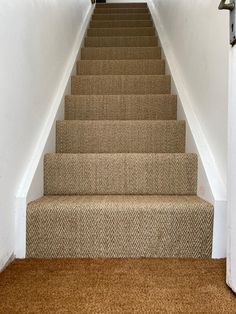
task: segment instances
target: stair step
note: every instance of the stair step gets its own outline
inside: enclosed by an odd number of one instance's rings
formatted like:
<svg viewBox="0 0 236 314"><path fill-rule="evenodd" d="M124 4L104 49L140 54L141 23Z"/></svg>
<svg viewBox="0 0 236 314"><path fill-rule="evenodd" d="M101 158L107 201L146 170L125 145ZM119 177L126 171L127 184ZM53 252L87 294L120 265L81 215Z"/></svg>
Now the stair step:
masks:
<svg viewBox="0 0 236 314"><path fill-rule="evenodd" d="M72 94L93 95L102 95L109 94L113 95L126 94L169 94L170 92L171 83L170 76L166 75L102 75L83 75L79 76L73 76L71 80L71 90Z"/></svg>
<svg viewBox="0 0 236 314"><path fill-rule="evenodd" d="M139 13L141 14L135 13L124 13L120 14L93 14L92 19L93 20L151 20L151 17L149 13Z"/></svg>
<svg viewBox="0 0 236 314"><path fill-rule="evenodd" d="M138 14L149 13L149 11L147 7L139 8L125 7L127 8L112 8L107 7L103 8L95 8L94 13L95 14L121 14L126 13L124 14L136 13Z"/></svg>
<svg viewBox="0 0 236 314"><path fill-rule="evenodd" d="M106 258L151 257L206 258L211 258L213 219L213 206L196 196L135 196L107 195L105 196L47 196L30 203L27 209L27 258Z"/></svg>
<svg viewBox="0 0 236 314"><path fill-rule="evenodd" d="M82 60L78 61L77 66L77 74L82 75L146 75L150 74L157 75L165 74L165 61L156 59L156 60L149 59L147 60Z"/></svg>
<svg viewBox="0 0 236 314"><path fill-rule="evenodd" d="M147 8L147 3L96 3L96 8Z"/></svg>
<svg viewBox="0 0 236 314"><path fill-rule="evenodd" d="M59 153L181 153L185 152L185 121L155 121L149 120L121 121L117 120L111 121L86 121L66 120L64 121L57 121L56 134L56 151Z"/></svg>
<svg viewBox="0 0 236 314"><path fill-rule="evenodd" d="M113 28L115 27L111 28L112 27L108 28L89 28L87 32L87 36L95 37L98 36L111 36L109 37L116 36L153 36L155 35L155 31L153 27L135 27L127 28L129 27Z"/></svg>
<svg viewBox="0 0 236 314"><path fill-rule="evenodd" d="M114 36L113 37L107 36L103 37L102 36L98 37L86 37L85 40L85 47L147 47L158 46L158 40L156 36L128 36L124 37Z"/></svg>
<svg viewBox="0 0 236 314"><path fill-rule="evenodd" d="M150 95L145 95L67 95L65 101L65 119L70 120L175 120L177 117L177 103L176 96L172 95Z"/></svg>
<svg viewBox="0 0 236 314"><path fill-rule="evenodd" d="M127 59L125 60L136 59L160 59L161 57L161 49L158 47L116 47L90 48L86 47L88 48L82 48L81 51L81 59L84 60L120 60Z"/></svg>
<svg viewBox="0 0 236 314"><path fill-rule="evenodd" d="M194 154L167 154L169 153L161 154L130 154L132 153L124 154L93 154L46 154L44 161L44 191L45 195L74 195L95 194L99 195L106 194L138 194L191 195L196 194L197 188L197 156Z"/></svg>
<svg viewBox="0 0 236 314"><path fill-rule="evenodd" d="M90 22L90 28L106 28L121 27L125 27L123 28L130 27L152 27L153 25L152 21L150 20L104 20L106 21L100 20L95 20Z"/></svg>

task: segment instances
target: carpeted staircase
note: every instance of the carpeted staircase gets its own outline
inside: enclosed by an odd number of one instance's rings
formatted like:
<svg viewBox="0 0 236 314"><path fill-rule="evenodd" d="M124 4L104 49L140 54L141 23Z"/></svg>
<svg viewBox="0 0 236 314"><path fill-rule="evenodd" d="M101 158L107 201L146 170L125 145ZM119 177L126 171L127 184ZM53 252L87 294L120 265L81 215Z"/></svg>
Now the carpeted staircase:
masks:
<svg viewBox="0 0 236 314"><path fill-rule="evenodd" d="M195 154L185 153L185 121L176 121L176 96L171 95L171 77L165 74L165 64L161 57L161 52L147 5L143 3L130 4L97 4L78 63L77 76L72 77L72 95L66 97L65 106L65 121L57 121L56 134L56 153L45 155L44 172L44 197L30 203L27 210L27 257L40 258L74 257L211 257L212 246L213 206L197 196L197 158Z"/></svg>

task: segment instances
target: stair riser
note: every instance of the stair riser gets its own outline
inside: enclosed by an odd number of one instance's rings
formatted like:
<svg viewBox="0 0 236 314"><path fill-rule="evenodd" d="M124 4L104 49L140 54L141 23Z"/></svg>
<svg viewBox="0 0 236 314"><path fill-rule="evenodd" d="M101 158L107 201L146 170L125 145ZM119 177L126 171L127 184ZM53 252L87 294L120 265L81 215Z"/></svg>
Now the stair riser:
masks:
<svg viewBox="0 0 236 314"><path fill-rule="evenodd" d="M158 47L125 47L127 48L121 47L119 47L115 48L112 47L108 48L82 48L81 53L81 59L84 60L118 60L145 59L160 59L161 57L161 49Z"/></svg>
<svg viewBox="0 0 236 314"><path fill-rule="evenodd" d="M45 156L44 171L45 184L44 189L45 195L74 195L95 194L99 195L110 194L141 194L183 195L196 194L197 184L197 157L193 154L49 154Z"/></svg>
<svg viewBox="0 0 236 314"><path fill-rule="evenodd" d="M140 76L131 76L133 75L125 76L119 75L115 76L111 75L106 75L104 76L76 76L72 77L72 83L71 91L73 95L79 94L82 95L102 95L137 94L169 94L171 85L170 84L170 76L154 76L150 75Z"/></svg>
<svg viewBox="0 0 236 314"><path fill-rule="evenodd" d="M136 21L134 20L127 20L129 21L123 20L119 21L119 20L102 21L98 20L95 20L90 22L90 28L104 28L123 27L152 27L153 25L152 21L144 20L145 21L141 20Z"/></svg>
<svg viewBox="0 0 236 314"><path fill-rule="evenodd" d="M128 14L132 13L141 14L148 14L149 12L150 11L146 8L97 8L94 10L94 14Z"/></svg>
<svg viewBox="0 0 236 314"><path fill-rule="evenodd" d="M136 60L132 61L123 60L117 61L119 60L107 61L93 61L89 60L89 61L82 60L77 63L77 74L80 75L150 75L165 75L165 64L163 60L139 60L141 61Z"/></svg>
<svg viewBox="0 0 236 314"><path fill-rule="evenodd" d="M125 13L127 14L95 14L92 16L92 20L147 20L151 21L151 17L150 14L136 14L138 13L129 14Z"/></svg>
<svg viewBox="0 0 236 314"><path fill-rule="evenodd" d="M145 204L143 208L137 208L135 204L120 206L114 207L112 203L107 202L107 209L97 203L86 205L86 199L83 204L63 205L49 207L45 205L39 205L36 210L30 206L27 212L27 250L26 254L28 258L111 258L146 257L211 258L212 245L213 209L208 207L203 209L199 206L190 207L187 203L185 210L176 204L163 204L161 208L156 202L156 207Z"/></svg>
<svg viewBox="0 0 236 314"><path fill-rule="evenodd" d="M118 37L112 37L106 36L108 37L86 37L85 40L85 47L153 47L158 46L158 41L156 37L154 36L146 36L122 37L116 36Z"/></svg>
<svg viewBox="0 0 236 314"><path fill-rule="evenodd" d="M65 119L70 120L175 120L177 117L177 112L176 97L172 95L111 95L103 96L96 95L94 96L67 96L65 102Z"/></svg>
<svg viewBox="0 0 236 314"><path fill-rule="evenodd" d="M101 36L125 36L153 36L155 35L155 31L154 28L150 27L140 28L133 28L135 27L130 28L126 28L122 27L124 28L89 28L87 34L87 35L92 37Z"/></svg>
<svg viewBox="0 0 236 314"><path fill-rule="evenodd" d="M181 121L108 121L57 121L56 151L59 153L181 153L185 152L185 123Z"/></svg>

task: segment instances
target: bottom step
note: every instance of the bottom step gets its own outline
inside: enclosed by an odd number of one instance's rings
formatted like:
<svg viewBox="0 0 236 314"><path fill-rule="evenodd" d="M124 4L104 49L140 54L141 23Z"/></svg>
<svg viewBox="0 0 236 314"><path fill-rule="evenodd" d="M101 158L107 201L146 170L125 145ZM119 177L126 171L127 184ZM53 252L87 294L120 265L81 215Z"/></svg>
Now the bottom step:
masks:
<svg viewBox="0 0 236 314"><path fill-rule="evenodd" d="M111 195L103 196L47 196L30 203L27 210L27 257L36 258L97 258L142 257L176 257L199 258L211 258L212 247L213 206L196 196L147 196Z"/></svg>

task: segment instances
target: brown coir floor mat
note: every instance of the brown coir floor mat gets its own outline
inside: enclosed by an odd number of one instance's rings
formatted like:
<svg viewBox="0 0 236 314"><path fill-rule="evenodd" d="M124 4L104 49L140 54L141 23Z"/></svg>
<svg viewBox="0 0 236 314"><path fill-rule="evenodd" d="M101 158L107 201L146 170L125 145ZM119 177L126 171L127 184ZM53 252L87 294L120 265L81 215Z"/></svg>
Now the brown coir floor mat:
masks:
<svg viewBox="0 0 236 314"><path fill-rule="evenodd" d="M163 313L236 313L236 297L225 284L225 260L191 259L71 259L37 260L29 259L27 260L16 260L6 270L0 274L0 313L7 314L17 313L21 314L28 313L64 313Z"/></svg>

